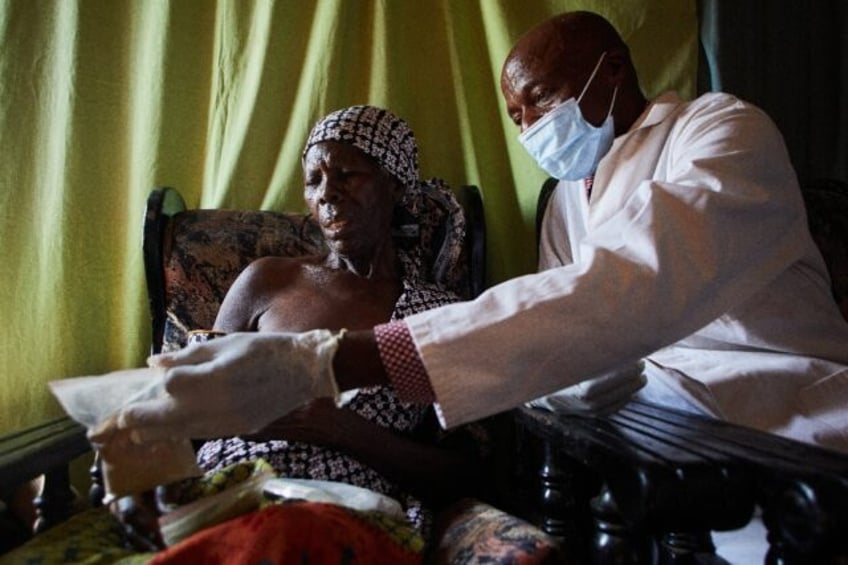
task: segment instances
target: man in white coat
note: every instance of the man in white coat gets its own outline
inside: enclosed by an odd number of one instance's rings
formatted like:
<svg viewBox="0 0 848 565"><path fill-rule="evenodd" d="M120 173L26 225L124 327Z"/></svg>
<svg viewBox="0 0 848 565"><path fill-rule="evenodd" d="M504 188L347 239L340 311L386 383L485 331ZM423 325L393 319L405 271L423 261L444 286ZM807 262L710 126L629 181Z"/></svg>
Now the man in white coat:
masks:
<svg viewBox="0 0 848 565"><path fill-rule="evenodd" d="M520 140L542 167L561 181L547 210L542 242L542 271L495 285L473 301L446 306L365 331L335 333L319 331L302 334L238 334L151 359L153 365L165 367L165 397L127 407L119 418L140 439L166 436L213 437L255 431L311 398L389 381L405 400L437 403L446 427L478 419L578 384L599 382L641 361L649 384L638 393L795 439L848 451L848 327L830 295L826 267L808 231L800 191L779 131L762 111L727 94L708 94L688 103L667 92L649 103L642 94L627 46L608 22L594 14L579 12L560 15L538 25L519 40L504 63L501 83L508 113L521 131Z"/></svg>

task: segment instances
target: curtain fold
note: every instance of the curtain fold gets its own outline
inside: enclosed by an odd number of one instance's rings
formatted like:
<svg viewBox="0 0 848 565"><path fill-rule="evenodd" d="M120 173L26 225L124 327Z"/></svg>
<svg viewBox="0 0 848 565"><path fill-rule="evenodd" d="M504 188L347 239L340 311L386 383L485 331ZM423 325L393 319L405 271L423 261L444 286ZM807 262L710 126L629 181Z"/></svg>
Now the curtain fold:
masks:
<svg viewBox="0 0 848 565"><path fill-rule="evenodd" d="M387 106L408 121L419 138L422 176L440 176L452 185L475 184L482 189L488 224L490 283L534 270L533 216L538 189L544 176L516 141L517 131L505 115L499 89L500 65L517 36L550 15L570 9L590 9L608 16L631 44L647 95L673 88L685 96L694 95L697 29L695 1L669 0L423 0L416 2L397 0L0 0L0 260L3 267L0 292L3 332L0 343L0 433L61 414L44 384L51 379L98 373L143 364L149 347L149 317L141 253L141 234L146 197L152 188L165 185L179 188L189 206L303 210L300 164L301 147L314 120L339 107L364 103Z"/></svg>

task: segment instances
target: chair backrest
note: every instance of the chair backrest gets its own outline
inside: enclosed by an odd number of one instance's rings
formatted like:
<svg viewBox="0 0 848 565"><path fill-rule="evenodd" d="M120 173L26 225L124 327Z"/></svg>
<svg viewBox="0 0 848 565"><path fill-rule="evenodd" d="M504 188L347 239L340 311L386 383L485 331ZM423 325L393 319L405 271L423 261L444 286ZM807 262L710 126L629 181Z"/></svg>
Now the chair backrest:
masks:
<svg viewBox="0 0 848 565"><path fill-rule="evenodd" d="M226 292L240 272L252 261L263 256L297 256L320 253L326 250L320 229L309 215L301 213L285 213L261 210L200 209L188 210L178 190L167 187L153 190L148 199L144 224L143 251L152 325L151 351L155 353L177 349L185 345L188 330L211 328ZM462 254L457 266L460 270L447 276L456 286L452 289L464 297L474 297L485 287L485 223L479 189L473 186L462 186L458 198L463 207L466 227ZM432 241L433 253L438 253L440 242ZM417 235L413 230L412 235L400 236L414 239Z"/></svg>
<svg viewBox="0 0 848 565"><path fill-rule="evenodd" d="M817 179L804 185L803 193L807 211L808 221L811 233L819 248L827 265L831 280L832 293L845 319L848 320L848 183L834 179Z"/></svg>
<svg viewBox="0 0 848 565"><path fill-rule="evenodd" d="M812 235L826 263L831 280L832 293L844 318L848 321L848 183L834 179L817 179L806 184L802 190L807 212L808 224ZM541 229L548 203L558 183L557 179L548 177L542 186L537 200L536 221L536 236L537 245L541 238Z"/></svg>

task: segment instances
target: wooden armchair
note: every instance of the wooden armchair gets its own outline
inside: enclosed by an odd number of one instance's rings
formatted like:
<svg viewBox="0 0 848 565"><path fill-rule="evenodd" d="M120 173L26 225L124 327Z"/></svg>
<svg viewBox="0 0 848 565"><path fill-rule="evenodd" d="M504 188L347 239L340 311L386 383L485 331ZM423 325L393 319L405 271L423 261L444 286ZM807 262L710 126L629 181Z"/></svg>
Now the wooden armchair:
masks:
<svg viewBox="0 0 848 565"><path fill-rule="evenodd" d="M727 563L715 553L711 532L734 530L747 525L759 507L768 536L767 563L827 564L848 562L848 456L721 421L635 400L612 413L589 415L553 413L531 407L514 410L515 440L512 510L561 540L576 563ZM848 249L848 186L834 181L815 182L805 193L811 229L831 272L835 300L845 305L845 254ZM550 179L543 186L538 203L537 230L556 180Z"/></svg>

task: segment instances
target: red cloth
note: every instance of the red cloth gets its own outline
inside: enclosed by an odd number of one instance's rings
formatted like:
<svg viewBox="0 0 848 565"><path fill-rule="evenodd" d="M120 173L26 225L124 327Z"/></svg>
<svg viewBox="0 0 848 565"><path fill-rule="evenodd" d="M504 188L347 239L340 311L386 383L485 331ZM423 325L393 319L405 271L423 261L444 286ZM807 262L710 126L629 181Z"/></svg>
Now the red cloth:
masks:
<svg viewBox="0 0 848 565"><path fill-rule="evenodd" d="M284 565L306 563L312 565L348 563L353 564L421 564L421 552L411 551L394 540L386 531L348 510L336 505L314 502L295 502L284 504L275 504L206 529L157 554L149 563L158 565L195 563L212 564L243 564Z"/></svg>

